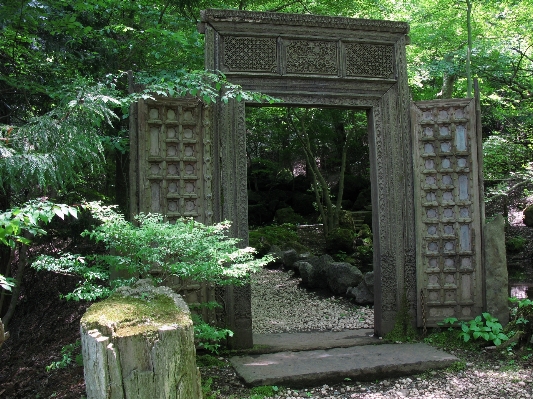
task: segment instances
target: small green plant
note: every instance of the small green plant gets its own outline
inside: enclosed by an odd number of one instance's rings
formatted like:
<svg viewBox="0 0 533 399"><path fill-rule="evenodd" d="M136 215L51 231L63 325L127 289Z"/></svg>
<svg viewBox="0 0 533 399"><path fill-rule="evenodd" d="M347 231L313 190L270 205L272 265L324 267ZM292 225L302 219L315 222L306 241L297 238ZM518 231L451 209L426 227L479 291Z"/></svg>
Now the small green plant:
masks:
<svg viewBox="0 0 533 399"><path fill-rule="evenodd" d="M198 316L193 314L192 316L194 327L195 342L198 348L204 349L212 353L217 353L221 345L220 342L228 337L233 337L233 332L227 329L223 329L209 325Z"/></svg>
<svg viewBox="0 0 533 399"><path fill-rule="evenodd" d="M202 397L205 399L216 399L217 397L217 392L212 392L212 391L211 387L213 383L213 379L212 378L208 378L206 379L202 379L201 387L202 391Z"/></svg>
<svg viewBox="0 0 533 399"><path fill-rule="evenodd" d="M468 322L462 322L460 326L462 331L460 332L459 336L463 338L464 342L468 342L472 340L482 339L488 342L492 342L496 346L500 345L503 341L507 341L509 339L508 335L504 334L502 325L498 321L498 319L485 312L485 313Z"/></svg>
<svg viewBox="0 0 533 399"><path fill-rule="evenodd" d="M280 389L276 386L257 386L259 387L255 387L250 390L253 399L254 398L261 399L265 397L270 397L276 395Z"/></svg>
<svg viewBox="0 0 533 399"><path fill-rule="evenodd" d="M439 326L444 327L448 326L448 331L453 331L454 329L454 325L458 320L458 319L454 317L449 317L451 318L447 318L442 322L437 323Z"/></svg>
<svg viewBox="0 0 533 399"><path fill-rule="evenodd" d="M52 370L56 370L66 368L74 362L81 367L83 364L83 360L81 352L80 354L81 341L78 339L75 343L64 346L61 350L62 358L60 361L52 362L50 365L46 366L46 371L51 372Z"/></svg>

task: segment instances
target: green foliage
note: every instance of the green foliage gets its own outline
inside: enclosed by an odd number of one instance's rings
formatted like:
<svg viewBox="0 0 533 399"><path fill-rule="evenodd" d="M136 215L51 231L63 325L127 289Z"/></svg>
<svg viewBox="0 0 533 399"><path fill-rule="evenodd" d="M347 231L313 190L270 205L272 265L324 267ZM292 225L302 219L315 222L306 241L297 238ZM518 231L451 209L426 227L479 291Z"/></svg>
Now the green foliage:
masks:
<svg viewBox="0 0 533 399"><path fill-rule="evenodd" d="M491 342L497 346L501 345L503 341L507 341L509 337L504 331L503 326L497 321L499 320L486 312L478 316L468 322L459 321L459 326L461 330L458 335L465 343L480 339L487 342ZM458 319L452 317L446 319L438 325L444 326L448 326L448 331L455 331L453 328L458 321Z"/></svg>
<svg viewBox="0 0 533 399"><path fill-rule="evenodd" d="M277 225L265 226L249 232L249 241L251 246L257 249L258 254L262 255L267 253L273 245L282 247L287 246L293 246L294 244L298 244L298 240L297 227L292 224L283 224L281 225Z"/></svg>
<svg viewBox="0 0 533 399"><path fill-rule="evenodd" d="M199 316L193 314L192 319L193 317L195 342L198 348L204 349L216 354L221 346L221 341L233 336L233 332L227 329L223 329L210 325L202 320Z"/></svg>
<svg viewBox="0 0 533 399"><path fill-rule="evenodd" d="M517 237L511 237L507 239L505 243L507 251L512 252L519 252L523 250L527 241L528 240L524 237L520 236L515 236Z"/></svg>
<svg viewBox="0 0 533 399"><path fill-rule="evenodd" d="M256 386L258 387L253 387L250 391L251 395L252 393L252 398L256 399L254 398L260 399L266 397L273 397L278 394L279 388L276 386Z"/></svg>
<svg viewBox="0 0 533 399"><path fill-rule="evenodd" d="M110 270L122 270L137 278L149 278L154 270L161 281L170 276L193 279L197 281L208 281L220 284L243 284L250 272L254 272L272 259L268 256L261 259L254 259L254 250L250 247L240 249L236 247L239 240L227 237L228 222L207 226L192 220L179 219L172 223L163 221L162 215L141 214L136 217L138 225L126 221L123 216L115 211L113 206L105 206L94 202L87 205L101 224L90 231L81 234L105 245L109 253L104 255L97 254L85 257L71 254L64 254L58 258L43 255L31 265L37 269L78 275L83 278L76 290L66 297L70 299L94 299L107 296L113 291L114 286L107 288L97 282L107 280ZM116 280L115 286L126 284L129 280Z"/></svg>
<svg viewBox="0 0 533 399"><path fill-rule="evenodd" d="M503 333L503 326L497 321L499 320L488 313L482 313L482 316L478 316L474 319L468 322L461 323L461 331L459 335L466 343L470 340L476 340L480 338L488 342L492 342L497 346L510 338L507 335Z"/></svg>
<svg viewBox="0 0 533 399"><path fill-rule="evenodd" d="M523 346L530 344L533 336L533 300L527 298L525 299L510 298L511 305L511 319L508 325L506 326L505 331L508 335L513 336L513 340Z"/></svg>
<svg viewBox="0 0 533 399"><path fill-rule="evenodd" d="M212 392L211 387L213 383L213 379L211 378L202 378L201 381L202 397L206 399L217 399L217 392Z"/></svg>
<svg viewBox="0 0 533 399"><path fill-rule="evenodd" d="M202 355L197 355L196 360L197 366L200 367L224 367L226 364L221 360L215 356L214 356L210 354L204 354Z"/></svg>
<svg viewBox="0 0 533 399"><path fill-rule="evenodd" d="M34 236L45 235L46 231L42 229L41 225L49 223L54 216L64 219L67 216L77 217L77 209L73 207L63 204L55 204L47 200L31 200L27 202L22 206L13 208L4 212L0 213L0 243L14 248L16 243L27 244L31 242L29 238L25 237L24 233Z"/></svg>
<svg viewBox="0 0 533 399"><path fill-rule="evenodd" d="M46 371L49 372L56 370L63 369L75 363L76 365L81 366L83 365L83 359L80 350L81 342L78 338L75 343L64 346L61 350L62 359L58 361L52 363L46 367Z"/></svg>
<svg viewBox="0 0 533 399"><path fill-rule="evenodd" d="M4 289L8 291L11 291L11 288L15 286L15 281L13 278L2 276L4 275L0 275L0 288Z"/></svg>
<svg viewBox="0 0 533 399"><path fill-rule="evenodd" d="M527 145L516 143L500 135L492 135L483 142L483 162L484 174L486 179L503 179L508 177L512 173L520 172L525 170L531 160L532 155L532 150Z"/></svg>
<svg viewBox="0 0 533 399"><path fill-rule="evenodd" d="M326 238L326 246L329 253L335 253L340 252L349 253L353 253L354 241L355 234L353 230L342 228L336 228L330 232Z"/></svg>
<svg viewBox="0 0 533 399"><path fill-rule="evenodd" d="M43 189L52 187L58 189L76 181L79 174L83 172L91 173L98 170L104 159L104 151L100 137L104 130L103 121L109 128L118 118L113 109L120 106L121 102L117 97L118 93L113 87L83 79L77 79L72 83L61 88L61 97L55 107L43 115L33 116L23 125L0 125L0 190L4 191L8 188L17 191L38 186Z"/></svg>
<svg viewBox="0 0 533 399"><path fill-rule="evenodd" d="M295 212L290 206L286 208L279 209L276 211L275 218L276 222L281 225L286 224L300 224L304 223L304 218L300 215Z"/></svg>

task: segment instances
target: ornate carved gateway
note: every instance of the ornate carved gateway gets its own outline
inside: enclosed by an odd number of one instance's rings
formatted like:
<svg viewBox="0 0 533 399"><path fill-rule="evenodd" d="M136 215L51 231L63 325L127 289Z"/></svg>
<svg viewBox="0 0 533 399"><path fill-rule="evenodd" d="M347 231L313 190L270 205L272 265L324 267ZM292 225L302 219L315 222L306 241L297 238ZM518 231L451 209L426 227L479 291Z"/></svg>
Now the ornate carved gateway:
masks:
<svg viewBox="0 0 533 399"><path fill-rule="evenodd" d="M319 16L215 10L202 11L201 31L205 34L205 65L207 70L223 72L231 83L282 99L282 105L310 107L335 107L363 109L367 111L372 186L375 288L375 333L382 336L393 328L402 299L406 296L413 323L430 326L448 316L469 320L484 307L483 264L481 241L483 215L481 170L478 166L480 121L473 100L415 103L411 115L405 52L409 28L407 23ZM207 107L194 98L139 102L132 124L131 155L132 212L162 212L170 218L190 216L207 223L229 220L233 222L231 234L248 242L248 223L245 106L258 104L231 101ZM252 347L251 291L249 286L210 289L188 282L180 288L190 302L216 299L224 307L217 320L235 332L233 347Z"/></svg>
<svg viewBox="0 0 533 399"><path fill-rule="evenodd" d="M232 11L226 10L207 10L202 13L201 31L205 33L205 69L222 71L232 83L240 84L246 90L258 91L282 99L284 105L355 108L368 110L372 183L375 272L375 330L380 335L392 329L401 297L405 291L414 318L416 304L415 229L412 147L409 119L410 102L407 81L405 47L408 41L408 23L305 15ZM245 139L245 105L242 101L217 104L213 113L214 167L221 172L213 175L214 199L214 220L233 220L233 235L248 240ZM239 346L251 346L251 318L249 289L235 288L225 296L226 309L232 314L230 327L236 331Z"/></svg>

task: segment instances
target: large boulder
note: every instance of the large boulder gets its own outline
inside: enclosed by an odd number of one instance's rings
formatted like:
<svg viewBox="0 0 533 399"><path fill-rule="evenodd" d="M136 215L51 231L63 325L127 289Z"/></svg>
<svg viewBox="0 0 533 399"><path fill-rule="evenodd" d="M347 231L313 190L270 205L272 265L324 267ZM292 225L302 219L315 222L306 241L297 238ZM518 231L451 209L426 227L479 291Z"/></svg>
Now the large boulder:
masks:
<svg viewBox="0 0 533 399"><path fill-rule="evenodd" d="M349 287L346 292L346 296L350 297L355 299L355 303L361 305L369 305L374 303L374 272L370 272L365 274L362 281L358 285L353 287Z"/></svg>
<svg viewBox="0 0 533 399"><path fill-rule="evenodd" d="M330 264L333 263L333 259L328 255L323 255L319 257L313 257L306 260L297 262L300 275L302 279L302 284L310 288L328 288L327 276L326 271Z"/></svg>
<svg viewBox="0 0 533 399"><path fill-rule="evenodd" d="M357 286L363 279L363 274L357 267L345 262L334 262L329 264L326 270L327 282L329 288L335 295L345 295L348 288L350 287Z"/></svg>
<svg viewBox="0 0 533 399"><path fill-rule="evenodd" d="M523 222L526 226L531 227L533 227L533 204L531 205L530 205L524 209L523 214L524 215Z"/></svg>
<svg viewBox="0 0 533 399"><path fill-rule="evenodd" d="M374 303L374 295L369 289L363 281L356 287L349 287L346 293L347 296L355 299L355 303L359 305L368 305Z"/></svg>
<svg viewBox="0 0 533 399"><path fill-rule="evenodd" d="M199 371L196 366L193 326L189 310L182 298L167 287L154 287L150 280L141 280L133 287L122 287L111 297L90 307L81 319L81 338L87 399L202 399Z"/></svg>
<svg viewBox="0 0 533 399"><path fill-rule="evenodd" d="M296 250L292 249L282 252L281 256L281 260L285 269L293 269L293 265L298 261L299 261L299 256Z"/></svg>

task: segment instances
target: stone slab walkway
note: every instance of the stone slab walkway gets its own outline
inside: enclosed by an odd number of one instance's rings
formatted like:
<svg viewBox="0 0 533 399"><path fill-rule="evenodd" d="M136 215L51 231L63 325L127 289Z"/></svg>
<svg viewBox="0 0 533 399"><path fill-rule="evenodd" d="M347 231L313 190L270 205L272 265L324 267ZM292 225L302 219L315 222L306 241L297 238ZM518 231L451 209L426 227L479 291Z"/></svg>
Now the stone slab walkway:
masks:
<svg viewBox="0 0 533 399"><path fill-rule="evenodd" d="M253 334L254 349L249 353L270 353L286 351L300 351L337 348L365 345L377 345L384 342L374 337L372 329L360 329L358 330L349 330L338 332L309 332L287 333L257 334Z"/></svg>
<svg viewBox="0 0 533 399"><path fill-rule="evenodd" d="M368 381L415 374L430 370L448 367L458 360L456 357L422 343L414 344L391 344L356 346L341 348L307 350L298 352L286 351L275 353L231 357L230 361L237 373L248 386L273 385L288 386L292 388L299 388L344 382L348 378L353 381Z"/></svg>

